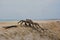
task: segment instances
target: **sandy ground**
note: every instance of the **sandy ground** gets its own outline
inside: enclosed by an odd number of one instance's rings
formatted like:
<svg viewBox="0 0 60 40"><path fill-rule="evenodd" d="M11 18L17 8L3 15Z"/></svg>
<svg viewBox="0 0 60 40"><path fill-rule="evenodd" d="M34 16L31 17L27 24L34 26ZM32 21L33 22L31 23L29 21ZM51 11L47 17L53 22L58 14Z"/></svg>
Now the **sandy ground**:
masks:
<svg viewBox="0 0 60 40"><path fill-rule="evenodd" d="M27 27L23 27L19 26L18 25L17 22L19 21L9 21L7 22L0 22L0 40L55 40L53 39L49 39L47 36L43 38L44 37L38 36L41 34L35 30L34 30L31 28ZM49 20L41 21L43 20L39 21L32 21L38 23L39 23L39 25L43 28L44 28L51 30L54 34L55 32L57 37L56 38L58 37L59 38L60 38L60 20ZM16 28L5 29L2 27L11 26L12 25L16 25L19 27ZM60 40L60 39L57 39L56 40L59 40ZM49 34L48 33L48 35L49 35ZM10 37L10 35L11 35L11 36Z"/></svg>
<svg viewBox="0 0 60 40"><path fill-rule="evenodd" d="M0 22L0 28L4 26L6 26L17 25L17 22L19 21L8 21L4 22Z"/></svg>

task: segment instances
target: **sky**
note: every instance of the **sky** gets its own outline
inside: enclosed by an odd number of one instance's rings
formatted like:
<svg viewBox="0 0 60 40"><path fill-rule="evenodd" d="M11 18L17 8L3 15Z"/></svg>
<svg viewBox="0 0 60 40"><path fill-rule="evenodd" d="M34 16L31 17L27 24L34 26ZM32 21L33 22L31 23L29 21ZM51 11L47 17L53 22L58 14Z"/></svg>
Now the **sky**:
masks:
<svg viewBox="0 0 60 40"><path fill-rule="evenodd" d="M60 0L0 0L0 19L27 19L25 18L34 19L60 19Z"/></svg>

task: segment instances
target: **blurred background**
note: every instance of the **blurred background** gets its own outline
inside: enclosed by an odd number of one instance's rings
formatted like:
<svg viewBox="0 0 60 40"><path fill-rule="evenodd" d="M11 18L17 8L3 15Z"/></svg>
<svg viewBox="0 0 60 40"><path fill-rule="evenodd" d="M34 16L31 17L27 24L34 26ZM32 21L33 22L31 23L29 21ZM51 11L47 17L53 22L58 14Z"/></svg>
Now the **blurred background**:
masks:
<svg viewBox="0 0 60 40"><path fill-rule="evenodd" d="M47 19L60 19L60 0L0 0L0 20L5 19L10 19L8 20L13 19L13 20L17 19L17 20L29 18L29 19L40 20L44 19L42 20Z"/></svg>

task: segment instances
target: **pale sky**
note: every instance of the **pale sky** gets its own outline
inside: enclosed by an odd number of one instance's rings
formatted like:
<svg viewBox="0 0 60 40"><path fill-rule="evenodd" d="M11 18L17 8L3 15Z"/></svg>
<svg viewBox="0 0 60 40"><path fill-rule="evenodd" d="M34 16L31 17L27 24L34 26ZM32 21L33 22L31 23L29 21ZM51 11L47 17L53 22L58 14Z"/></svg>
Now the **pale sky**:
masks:
<svg viewBox="0 0 60 40"><path fill-rule="evenodd" d="M60 19L60 0L0 0L0 19L24 19L28 18L33 19Z"/></svg>

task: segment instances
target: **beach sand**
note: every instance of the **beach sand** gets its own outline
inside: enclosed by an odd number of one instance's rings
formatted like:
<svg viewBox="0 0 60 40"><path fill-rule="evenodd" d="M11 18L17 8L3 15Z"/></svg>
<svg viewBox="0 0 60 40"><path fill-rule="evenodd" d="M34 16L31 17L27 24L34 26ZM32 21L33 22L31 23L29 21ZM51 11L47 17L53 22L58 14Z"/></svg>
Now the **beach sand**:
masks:
<svg viewBox="0 0 60 40"><path fill-rule="evenodd" d="M45 37L41 37L39 32L30 27L23 27L25 26L22 27L17 24L18 21L8 21L4 22L0 22L0 40L56 40L52 38L46 37L48 36ZM47 29L51 31L56 34L54 38L57 38L55 39L58 40L60 40L60 24L60 20L44 20L46 21L42 20L44 21L40 20L42 21L32 21L38 23L39 23L39 24L42 28ZM13 25L17 25L17 27L15 28L5 29L2 27L12 26ZM50 34L46 33L49 35L50 35ZM53 35L51 35L51 36L52 36ZM58 37L56 37L56 36L57 36ZM59 39L58 39L58 38L59 38Z"/></svg>

